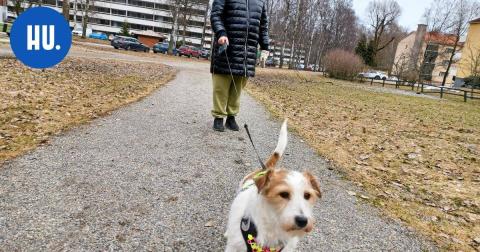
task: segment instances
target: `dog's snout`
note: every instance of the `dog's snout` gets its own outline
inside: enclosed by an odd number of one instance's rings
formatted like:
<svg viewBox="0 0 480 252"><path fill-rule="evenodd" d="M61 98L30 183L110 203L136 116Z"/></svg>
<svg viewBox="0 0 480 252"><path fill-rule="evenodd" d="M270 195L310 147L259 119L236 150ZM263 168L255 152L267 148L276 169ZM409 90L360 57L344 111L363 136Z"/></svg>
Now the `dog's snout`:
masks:
<svg viewBox="0 0 480 252"><path fill-rule="evenodd" d="M308 222L308 218L307 218L304 216L295 216L295 223L299 228L303 228L307 226Z"/></svg>

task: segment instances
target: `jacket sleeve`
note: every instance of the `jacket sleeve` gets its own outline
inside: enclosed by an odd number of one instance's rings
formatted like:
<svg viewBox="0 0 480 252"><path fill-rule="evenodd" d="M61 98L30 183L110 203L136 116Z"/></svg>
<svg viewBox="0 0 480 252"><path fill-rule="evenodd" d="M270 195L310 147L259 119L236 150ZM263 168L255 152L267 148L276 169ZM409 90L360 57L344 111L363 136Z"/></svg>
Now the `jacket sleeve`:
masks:
<svg viewBox="0 0 480 252"><path fill-rule="evenodd" d="M214 31L215 35L216 38L220 38L222 36L227 36L227 35L224 24L223 17L224 8L225 4L225 0L214 0L212 7L211 15L210 19L213 31Z"/></svg>
<svg viewBox="0 0 480 252"><path fill-rule="evenodd" d="M260 23L260 30L259 43L262 50L269 50L269 43L268 24L268 19L266 7L264 2L264 4L262 9L262 13Z"/></svg>

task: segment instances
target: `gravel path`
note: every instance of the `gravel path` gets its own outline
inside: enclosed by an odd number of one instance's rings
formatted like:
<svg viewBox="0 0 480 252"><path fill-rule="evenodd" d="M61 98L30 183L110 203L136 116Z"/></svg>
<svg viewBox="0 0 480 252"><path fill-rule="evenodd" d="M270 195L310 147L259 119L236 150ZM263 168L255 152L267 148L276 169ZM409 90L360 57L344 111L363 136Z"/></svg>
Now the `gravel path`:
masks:
<svg viewBox="0 0 480 252"><path fill-rule="evenodd" d="M61 251L222 251L224 244L223 236L229 205L233 198L239 180L256 166L255 158L244 131L217 133L211 130L210 106L211 90L208 64L176 60L169 63L181 69L176 79L144 100L116 111L111 115L53 138L51 143L4 165L0 170L0 251ZM377 210L347 194L347 190L358 191L354 186L340 178L335 172L328 169L327 164L297 137L292 134L283 164L294 169L310 169L320 178L324 197L315 209L318 222L315 232L302 242L299 251L422 251L435 249L400 224L382 217ZM280 123L271 119L263 107L245 94L242 101L243 109L238 121L249 123L254 138L263 156L267 156L274 148ZM72 56L141 59L110 53L84 53L73 50Z"/></svg>

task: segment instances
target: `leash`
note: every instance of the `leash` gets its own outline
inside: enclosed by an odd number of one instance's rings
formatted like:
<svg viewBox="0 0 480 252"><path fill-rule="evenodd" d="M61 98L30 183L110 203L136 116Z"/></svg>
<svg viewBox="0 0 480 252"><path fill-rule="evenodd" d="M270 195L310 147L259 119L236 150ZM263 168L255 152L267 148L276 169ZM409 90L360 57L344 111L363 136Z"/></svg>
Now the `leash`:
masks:
<svg viewBox="0 0 480 252"><path fill-rule="evenodd" d="M222 50L225 54L226 59L232 81L234 85L235 91L237 94L238 92L236 86L236 84L234 78L233 73L231 69L230 62L229 64L229 59L227 53L228 44L225 43L224 46L223 44L219 50Z"/></svg>
<svg viewBox="0 0 480 252"><path fill-rule="evenodd" d="M262 170L267 170L267 168L260 157L258 151L255 146L250 133L248 127L247 123L246 125L245 123L244 128L245 128L250 141L257 156L259 162L262 168Z"/></svg>

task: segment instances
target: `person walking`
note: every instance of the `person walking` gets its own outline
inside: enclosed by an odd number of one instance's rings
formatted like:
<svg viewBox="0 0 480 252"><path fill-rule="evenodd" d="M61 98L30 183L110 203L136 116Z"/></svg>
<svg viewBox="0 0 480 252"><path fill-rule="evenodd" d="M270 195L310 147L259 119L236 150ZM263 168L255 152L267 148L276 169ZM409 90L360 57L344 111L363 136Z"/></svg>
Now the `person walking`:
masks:
<svg viewBox="0 0 480 252"><path fill-rule="evenodd" d="M265 0L214 0L211 13L211 24L214 34L214 43L210 70L212 74L213 86L213 108L211 112L214 118L213 129L217 131L224 131L225 127L234 131L238 131L239 127L236 122L235 118L239 112L240 108L240 98L242 90L247 83L249 77L254 77L257 58L258 44L262 50L269 50L268 20ZM226 116L226 121L224 127L224 119Z"/></svg>

